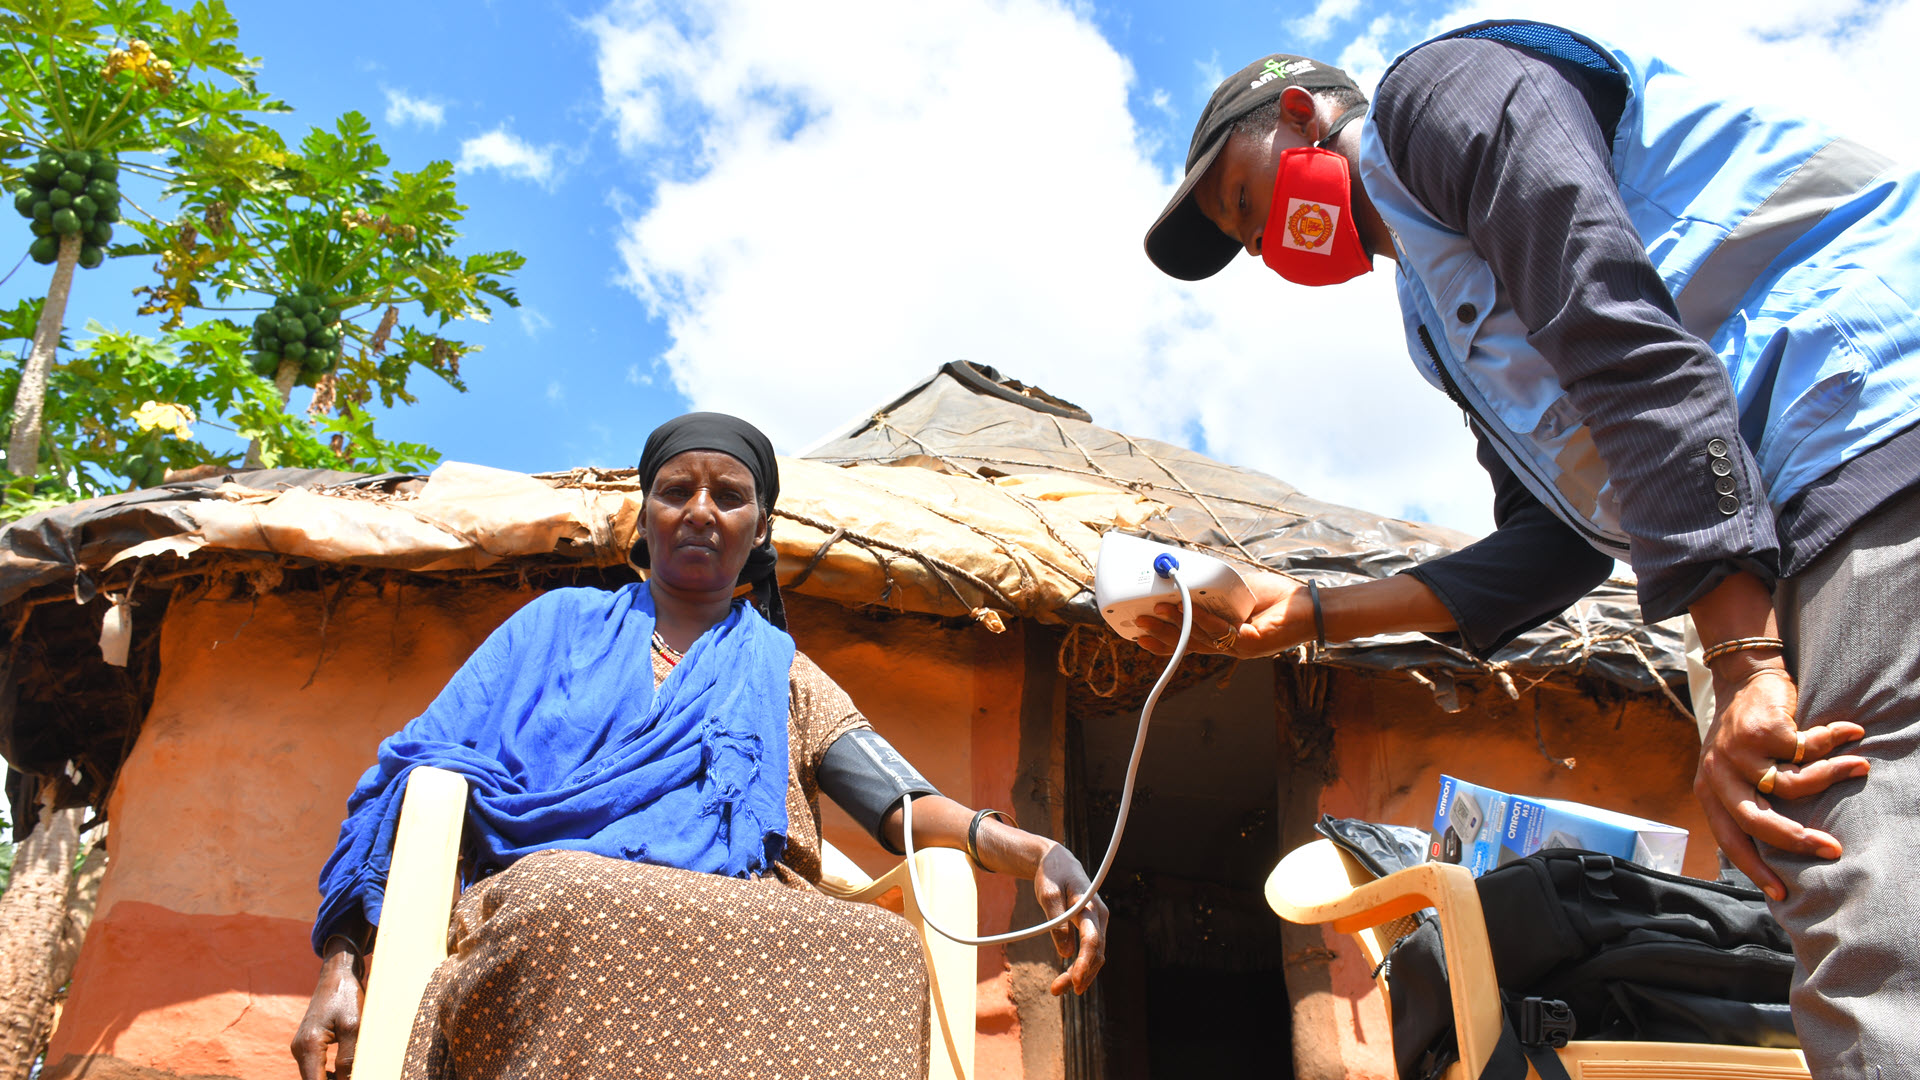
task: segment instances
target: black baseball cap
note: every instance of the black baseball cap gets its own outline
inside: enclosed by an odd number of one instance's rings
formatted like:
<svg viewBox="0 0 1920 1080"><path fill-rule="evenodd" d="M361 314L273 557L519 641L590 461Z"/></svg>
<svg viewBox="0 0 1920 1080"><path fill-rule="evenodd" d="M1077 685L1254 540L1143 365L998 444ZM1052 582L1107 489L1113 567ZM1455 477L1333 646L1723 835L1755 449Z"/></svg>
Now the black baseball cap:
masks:
<svg viewBox="0 0 1920 1080"><path fill-rule="evenodd" d="M1215 90L1197 122L1191 141L1184 179L1145 237L1146 255L1164 272L1181 280L1200 280L1221 271L1243 247L1237 240L1222 233L1199 209L1191 192L1225 146L1234 123L1263 105L1278 98L1287 87L1298 86L1308 90L1358 86L1344 71L1305 57L1275 53L1255 62L1227 79Z"/></svg>

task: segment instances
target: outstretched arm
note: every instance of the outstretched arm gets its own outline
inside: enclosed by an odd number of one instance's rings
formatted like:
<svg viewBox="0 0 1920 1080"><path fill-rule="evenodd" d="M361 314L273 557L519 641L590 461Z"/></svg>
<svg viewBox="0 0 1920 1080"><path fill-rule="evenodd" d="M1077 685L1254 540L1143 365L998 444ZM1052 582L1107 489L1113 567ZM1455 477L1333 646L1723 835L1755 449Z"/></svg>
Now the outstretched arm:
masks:
<svg viewBox="0 0 1920 1080"><path fill-rule="evenodd" d="M975 847L980 863L991 872L1031 879L1038 904L1049 919L1060 914L1090 891L1089 877L1078 859L1059 843L989 817L980 822ZM1071 963L1050 985L1050 993L1060 996L1070 987L1083 995L1104 962L1108 911L1103 901L1096 895L1076 917L1054 928L1052 934L1057 953ZM965 850L974 811L944 796L928 795L914 799L914 848L943 847ZM904 845L903 812L896 806L882 819L881 839L897 849Z"/></svg>

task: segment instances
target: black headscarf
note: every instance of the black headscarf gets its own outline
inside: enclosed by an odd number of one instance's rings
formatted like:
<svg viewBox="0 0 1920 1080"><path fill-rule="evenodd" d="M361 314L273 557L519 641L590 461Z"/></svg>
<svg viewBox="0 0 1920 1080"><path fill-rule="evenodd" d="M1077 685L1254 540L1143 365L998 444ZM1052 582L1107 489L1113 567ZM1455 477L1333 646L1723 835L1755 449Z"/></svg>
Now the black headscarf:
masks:
<svg viewBox="0 0 1920 1080"><path fill-rule="evenodd" d="M752 585L752 602L773 625L786 630L784 607L776 580L777 556L771 540L771 515L778 496L779 482L777 463L772 445L765 435L750 423L728 414L701 412L682 415L659 426L648 437L637 468L643 491L649 492L658 470L672 458L687 451L713 451L727 454L742 463L753 475L758 505L769 518L768 539L752 550L737 583ZM637 536L630 559L641 568L651 567L643 533Z"/></svg>

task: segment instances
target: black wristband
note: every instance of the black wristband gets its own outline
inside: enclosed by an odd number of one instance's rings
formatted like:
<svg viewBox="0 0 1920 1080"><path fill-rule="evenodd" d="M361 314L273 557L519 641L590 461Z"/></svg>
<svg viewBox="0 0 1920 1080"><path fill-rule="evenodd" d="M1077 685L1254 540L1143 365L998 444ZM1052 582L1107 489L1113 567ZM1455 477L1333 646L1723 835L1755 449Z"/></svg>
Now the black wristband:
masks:
<svg viewBox="0 0 1920 1080"><path fill-rule="evenodd" d="M974 814L969 826L966 842L966 853L970 861L983 872L991 872L980 859L977 847L978 830L984 819L990 816L999 818L1017 829L1017 823L1011 815L995 809L980 809Z"/></svg>
<svg viewBox="0 0 1920 1080"><path fill-rule="evenodd" d="M1307 585L1313 613L1316 643L1319 649L1324 650L1328 649L1328 641L1326 635L1323 608L1318 588L1316 583L1309 581Z"/></svg>

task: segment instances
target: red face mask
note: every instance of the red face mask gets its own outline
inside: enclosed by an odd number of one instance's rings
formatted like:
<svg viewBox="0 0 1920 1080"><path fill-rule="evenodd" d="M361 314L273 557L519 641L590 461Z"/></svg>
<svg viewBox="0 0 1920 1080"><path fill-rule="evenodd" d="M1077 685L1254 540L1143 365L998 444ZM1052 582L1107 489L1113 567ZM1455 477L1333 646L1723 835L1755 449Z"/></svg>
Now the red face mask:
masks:
<svg viewBox="0 0 1920 1080"><path fill-rule="evenodd" d="M1362 246L1352 216L1350 175L1347 160L1340 154L1317 145L1287 149L1281 153L1271 205L1262 240L1262 260L1286 280L1309 287L1342 283L1372 269L1371 260Z"/></svg>

